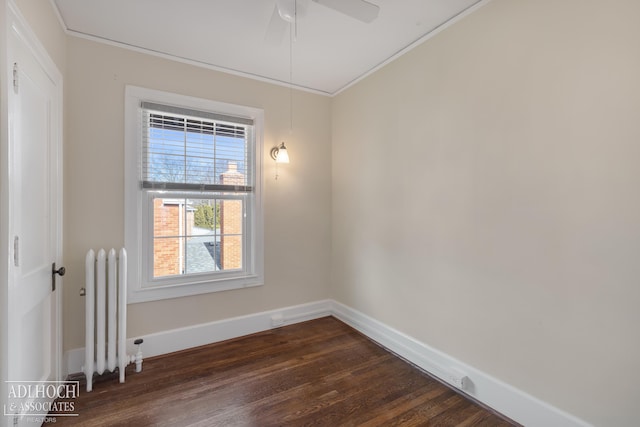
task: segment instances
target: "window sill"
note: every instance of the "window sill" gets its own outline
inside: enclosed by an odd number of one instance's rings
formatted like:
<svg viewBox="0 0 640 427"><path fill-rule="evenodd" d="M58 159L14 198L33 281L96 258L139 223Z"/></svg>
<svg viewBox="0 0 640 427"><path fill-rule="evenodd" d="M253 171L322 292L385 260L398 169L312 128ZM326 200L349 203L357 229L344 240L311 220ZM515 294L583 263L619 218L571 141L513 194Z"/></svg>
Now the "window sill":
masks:
<svg viewBox="0 0 640 427"><path fill-rule="evenodd" d="M128 298L127 303L131 304L184 297L224 291L255 287L263 285L263 281L261 277L257 276L248 276L240 278L229 279L188 284L176 284L160 286L156 285L146 287L136 286L130 283L128 291Z"/></svg>

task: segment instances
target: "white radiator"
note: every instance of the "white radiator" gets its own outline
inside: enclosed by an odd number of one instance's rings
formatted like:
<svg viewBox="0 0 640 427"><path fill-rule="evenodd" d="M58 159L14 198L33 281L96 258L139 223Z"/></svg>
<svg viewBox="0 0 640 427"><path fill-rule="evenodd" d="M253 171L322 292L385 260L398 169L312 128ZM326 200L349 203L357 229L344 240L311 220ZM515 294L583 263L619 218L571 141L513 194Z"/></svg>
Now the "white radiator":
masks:
<svg viewBox="0 0 640 427"><path fill-rule="evenodd" d="M129 363L136 362L136 372L141 372L142 357L139 347L136 355L127 355L126 348L127 279L127 257L126 250L122 247L117 257L115 249L111 249L107 257L104 249L98 250L97 258L93 250L88 251L85 264L86 282L85 364L83 368L87 383L87 391L92 391L93 373L100 375L107 371L114 372L117 366L119 373L119 379L122 384L125 380L125 368Z"/></svg>

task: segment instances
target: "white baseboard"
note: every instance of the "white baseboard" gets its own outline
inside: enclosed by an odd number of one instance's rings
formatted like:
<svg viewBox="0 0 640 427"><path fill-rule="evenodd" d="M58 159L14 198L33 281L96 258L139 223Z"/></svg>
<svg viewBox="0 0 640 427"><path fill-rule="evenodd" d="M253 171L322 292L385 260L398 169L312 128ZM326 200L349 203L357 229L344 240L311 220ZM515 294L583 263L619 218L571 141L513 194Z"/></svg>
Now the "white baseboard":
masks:
<svg viewBox="0 0 640 427"><path fill-rule="evenodd" d="M127 341L128 353L135 354L134 339L143 338L144 342L142 349L144 357L151 357L221 341L305 321L332 315L399 356L452 386L456 387L455 376L466 375L468 379L462 392L527 427L591 427L588 423L491 376L345 305L331 300L325 300L317 302L294 306L182 328L132 338ZM84 348L69 350L65 355L67 374L81 372L84 361Z"/></svg>
<svg viewBox="0 0 640 427"><path fill-rule="evenodd" d="M127 354L135 354L136 350L133 341L139 338L143 339L142 349L143 357L152 357L199 346L218 342L275 328L331 315L332 302L327 300L294 306L237 317L141 336L132 337L127 340ZM69 374L82 372L82 367L84 363L84 348L77 348L66 352L64 364L66 368L65 376Z"/></svg>
<svg viewBox="0 0 640 427"><path fill-rule="evenodd" d="M332 301L332 315L411 363L452 386L457 389L453 375L462 373L469 378L462 392L526 427L590 427L588 423L495 378L413 338L343 304Z"/></svg>

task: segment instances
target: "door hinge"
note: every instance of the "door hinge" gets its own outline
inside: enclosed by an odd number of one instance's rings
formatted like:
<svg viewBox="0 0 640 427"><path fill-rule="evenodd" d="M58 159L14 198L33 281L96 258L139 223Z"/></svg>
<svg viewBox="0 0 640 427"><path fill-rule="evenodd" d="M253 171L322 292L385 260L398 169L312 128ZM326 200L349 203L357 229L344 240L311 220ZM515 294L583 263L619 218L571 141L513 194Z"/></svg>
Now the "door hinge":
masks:
<svg viewBox="0 0 640 427"><path fill-rule="evenodd" d="M18 93L19 83L19 78L18 65L16 61L13 66L13 82L14 92L17 93Z"/></svg>
<svg viewBox="0 0 640 427"><path fill-rule="evenodd" d="M19 236L15 236L14 239L13 252L14 250L14 265L15 267L19 267Z"/></svg>

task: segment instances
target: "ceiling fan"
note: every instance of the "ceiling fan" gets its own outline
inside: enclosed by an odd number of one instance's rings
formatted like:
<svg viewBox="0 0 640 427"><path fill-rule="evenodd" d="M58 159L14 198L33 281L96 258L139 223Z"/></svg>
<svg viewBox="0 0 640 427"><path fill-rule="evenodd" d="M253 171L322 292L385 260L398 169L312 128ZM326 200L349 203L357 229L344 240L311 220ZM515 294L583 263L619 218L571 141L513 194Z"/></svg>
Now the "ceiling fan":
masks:
<svg viewBox="0 0 640 427"><path fill-rule="evenodd" d="M290 23L295 23L296 19L301 17L306 14L307 5L309 0L276 0L273 13L264 39L271 44L280 44L283 38L287 28ZM365 0L310 0L316 3L334 10L364 23L370 23L377 18L379 11L379 6Z"/></svg>

